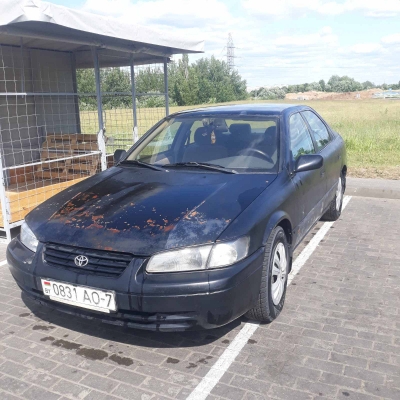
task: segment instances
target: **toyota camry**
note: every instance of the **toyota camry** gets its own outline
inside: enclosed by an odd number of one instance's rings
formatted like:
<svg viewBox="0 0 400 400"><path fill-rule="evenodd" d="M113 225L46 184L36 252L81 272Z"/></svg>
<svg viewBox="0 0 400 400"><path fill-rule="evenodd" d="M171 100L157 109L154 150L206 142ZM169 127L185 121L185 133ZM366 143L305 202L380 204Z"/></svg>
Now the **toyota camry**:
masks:
<svg viewBox="0 0 400 400"><path fill-rule="evenodd" d="M7 257L13 277L26 295L42 304L71 314L135 328L164 331L212 328L224 325L243 315L260 322L270 322L278 316L284 305L288 275L291 269L294 250L319 219L334 221L340 216L347 171L345 147L342 139L311 107L269 104L210 107L181 112L166 117L149 130L129 151L117 150L114 155L114 166L71 187L46 201L27 215L20 234L8 246Z"/></svg>

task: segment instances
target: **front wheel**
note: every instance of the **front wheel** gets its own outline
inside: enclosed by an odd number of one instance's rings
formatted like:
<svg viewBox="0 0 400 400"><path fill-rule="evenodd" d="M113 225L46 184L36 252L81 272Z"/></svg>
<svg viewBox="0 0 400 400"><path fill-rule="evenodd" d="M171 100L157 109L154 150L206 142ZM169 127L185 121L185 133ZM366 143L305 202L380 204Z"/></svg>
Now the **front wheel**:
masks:
<svg viewBox="0 0 400 400"><path fill-rule="evenodd" d="M334 198L330 204L328 209L325 213L322 218L322 220L329 221L336 221L340 216L341 215L343 199L345 186L345 178L342 174L339 178L338 183L336 189L335 197Z"/></svg>
<svg viewBox="0 0 400 400"><path fill-rule="evenodd" d="M255 307L248 311L245 316L250 319L262 322L271 322L278 316L282 309L284 304L289 270L289 257L287 240L284 230L278 226L272 232L266 245L263 263L263 268L259 296Z"/></svg>

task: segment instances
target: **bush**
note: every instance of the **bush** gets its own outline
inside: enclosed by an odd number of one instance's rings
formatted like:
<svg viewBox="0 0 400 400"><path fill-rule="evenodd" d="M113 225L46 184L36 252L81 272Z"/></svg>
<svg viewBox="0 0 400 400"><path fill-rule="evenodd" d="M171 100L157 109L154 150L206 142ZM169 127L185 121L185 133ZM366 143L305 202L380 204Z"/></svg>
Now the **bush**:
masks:
<svg viewBox="0 0 400 400"><path fill-rule="evenodd" d="M137 100L137 104L139 108L150 108L165 107L165 97L163 96L158 96L155 95L151 96L140 96Z"/></svg>
<svg viewBox="0 0 400 400"><path fill-rule="evenodd" d="M250 95L256 100L267 100L284 99L286 94L286 92L284 88L275 87L269 88L265 88L263 87L258 89L251 92Z"/></svg>

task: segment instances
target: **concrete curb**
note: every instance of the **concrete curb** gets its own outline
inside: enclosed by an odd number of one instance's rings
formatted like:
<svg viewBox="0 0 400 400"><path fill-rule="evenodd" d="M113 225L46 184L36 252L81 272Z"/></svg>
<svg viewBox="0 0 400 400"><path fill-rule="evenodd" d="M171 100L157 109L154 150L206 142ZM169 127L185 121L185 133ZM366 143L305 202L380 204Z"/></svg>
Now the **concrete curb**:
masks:
<svg viewBox="0 0 400 400"><path fill-rule="evenodd" d="M348 177L346 180L346 195L354 196L367 197L377 198L396 199L400 199L400 180L371 179L359 178L354 178Z"/></svg>

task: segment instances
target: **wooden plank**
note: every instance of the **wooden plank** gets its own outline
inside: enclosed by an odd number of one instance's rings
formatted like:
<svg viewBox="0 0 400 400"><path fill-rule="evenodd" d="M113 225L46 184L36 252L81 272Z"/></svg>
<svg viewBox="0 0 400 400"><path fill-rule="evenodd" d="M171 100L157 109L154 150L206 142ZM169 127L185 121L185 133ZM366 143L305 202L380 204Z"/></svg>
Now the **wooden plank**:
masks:
<svg viewBox="0 0 400 400"><path fill-rule="evenodd" d="M54 159L68 157L72 156L73 154L72 150L54 151L46 150L42 150L41 153L41 160L44 161L48 160L49 159Z"/></svg>
<svg viewBox="0 0 400 400"><path fill-rule="evenodd" d="M84 164L86 163L76 163L78 164L73 164L67 167L67 170L70 171L96 171L97 167L97 165L90 163Z"/></svg>
<svg viewBox="0 0 400 400"><path fill-rule="evenodd" d="M78 150L93 151L97 151L98 149L98 144L89 142L90 143L79 143L71 145L71 149L74 150Z"/></svg>
<svg viewBox="0 0 400 400"><path fill-rule="evenodd" d="M76 136L78 141L92 141L97 143L97 141L98 139L96 134L77 134Z"/></svg>
<svg viewBox="0 0 400 400"><path fill-rule="evenodd" d="M99 154L94 154L96 155L88 155L84 157L82 157L71 159L71 164L86 164L84 163L96 164L100 162L100 158Z"/></svg>
<svg viewBox="0 0 400 400"><path fill-rule="evenodd" d="M34 179L34 166L30 166L26 167L22 166L19 168L9 170L9 180L10 178L9 184L12 185L18 183L22 183Z"/></svg>
<svg viewBox="0 0 400 400"><path fill-rule="evenodd" d="M39 166L41 170L52 169L65 169L65 167L72 164L72 160L70 159L68 160L60 161L56 161L49 163L43 164Z"/></svg>

